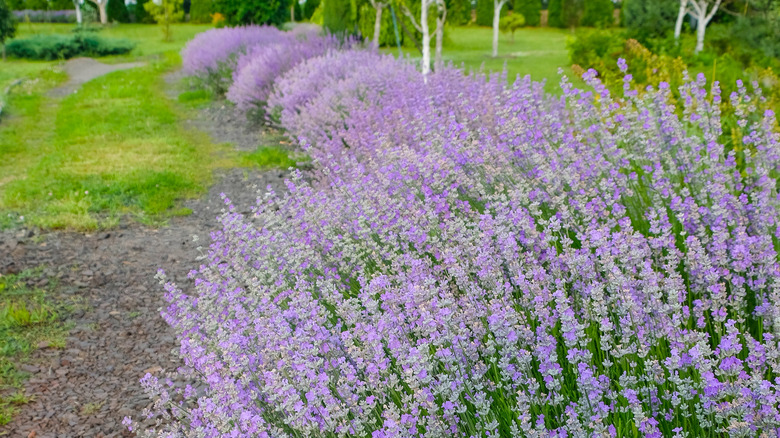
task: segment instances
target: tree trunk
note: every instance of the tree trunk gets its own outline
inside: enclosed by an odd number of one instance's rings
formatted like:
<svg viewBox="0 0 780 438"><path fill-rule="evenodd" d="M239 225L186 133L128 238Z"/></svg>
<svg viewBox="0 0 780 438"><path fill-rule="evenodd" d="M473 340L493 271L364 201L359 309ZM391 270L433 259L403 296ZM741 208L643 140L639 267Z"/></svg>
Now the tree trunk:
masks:
<svg viewBox="0 0 780 438"><path fill-rule="evenodd" d="M83 19L79 1L75 0L74 3L76 14L77 23L80 27L83 23Z"/></svg>
<svg viewBox="0 0 780 438"><path fill-rule="evenodd" d="M421 11L421 20L420 24L422 36L422 73L425 77L431 70L430 35L428 20L428 10L430 5L427 0L422 0Z"/></svg>
<svg viewBox="0 0 780 438"><path fill-rule="evenodd" d="M437 22L438 26L436 32L435 48L434 67L435 71L440 71L443 67L442 49L443 45L443 22Z"/></svg>
<svg viewBox="0 0 780 438"><path fill-rule="evenodd" d="M682 28L684 18L686 14L687 8L688 0L680 0L680 7L678 13L678 15L675 26L675 32L674 34L675 40L679 40Z"/></svg>
<svg viewBox="0 0 780 438"><path fill-rule="evenodd" d="M707 24L706 19L698 19L696 31L697 41L695 49L695 53L700 53L703 49L704 42Z"/></svg>
<svg viewBox="0 0 780 438"><path fill-rule="evenodd" d="M376 4L376 13L374 29L373 44L374 49L379 47L379 42L381 31L381 23L383 4Z"/></svg>
<svg viewBox="0 0 780 438"><path fill-rule="evenodd" d="M290 9L291 7L291 22L295 22L294 8L295 2L298 0L294 0L291 4Z"/></svg>
<svg viewBox="0 0 780 438"><path fill-rule="evenodd" d="M494 58L498 56L498 46L499 32L500 12L503 5L503 2L494 1L493 34L492 55Z"/></svg>
<svg viewBox="0 0 780 438"><path fill-rule="evenodd" d="M107 24L108 22L106 9L108 1L106 0L102 0L104 1L98 1L97 4L99 10L100 20L103 25Z"/></svg>

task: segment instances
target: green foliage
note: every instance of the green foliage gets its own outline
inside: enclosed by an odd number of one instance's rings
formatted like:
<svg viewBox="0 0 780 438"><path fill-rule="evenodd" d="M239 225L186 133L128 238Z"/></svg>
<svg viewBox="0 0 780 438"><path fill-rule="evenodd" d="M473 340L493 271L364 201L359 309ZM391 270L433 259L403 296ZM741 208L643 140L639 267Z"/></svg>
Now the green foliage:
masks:
<svg viewBox="0 0 780 438"><path fill-rule="evenodd" d="M564 27L575 27L579 25L583 14L584 3L591 1L592 0L562 0L562 6L561 19Z"/></svg>
<svg viewBox="0 0 780 438"><path fill-rule="evenodd" d="M23 39L15 39L7 45L7 53L12 57L39 60L49 60L66 59L78 56L89 56L93 57L125 54L131 51L135 46L133 42L123 39L105 38L83 32L72 35L62 35L58 34L38 35Z"/></svg>
<svg viewBox="0 0 780 438"><path fill-rule="evenodd" d="M780 68L780 21L780 16L773 20L770 14L757 14L750 16L740 16L731 24L714 24L709 27L707 35L707 45L718 54L729 54L745 66L754 65L764 67Z"/></svg>
<svg viewBox="0 0 780 438"><path fill-rule="evenodd" d="M213 0L192 0L190 10L190 22L195 23L210 23L212 20L211 14L214 12Z"/></svg>
<svg viewBox="0 0 780 438"><path fill-rule="evenodd" d="M628 37L636 39L644 45L648 45L651 39L664 37L667 33L673 30L679 6L679 0L623 0L621 15L621 25L626 29L626 33Z"/></svg>
<svg viewBox="0 0 780 438"><path fill-rule="evenodd" d="M513 12L521 14L524 17L525 25L530 26L539 26L541 19L541 0L515 0Z"/></svg>
<svg viewBox="0 0 780 438"><path fill-rule="evenodd" d="M548 7L548 26L551 27L563 28L565 25L563 19L563 0L549 0Z"/></svg>
<svg viewBox="0 0 780 438"><path fill-rule="evenodd" d="M146 10L154 19L157 23L161 25L163 31L164 41L172 41L172 36L170 24L177 23L182 21L184 17L183 0L160 0L160 5L152 1L148 2L143 6Z"/></svg>
<svg viewBox="0 0 780 438"><path fill-rule="evenodd" d="M305 20L310 20L312 17L315 11L320 5L320 0L306 0L303 7L303 16Z"/></svg>
<svg viewBox="0 0 780 438"><path fill-rule="evenodd" d="M136 23L140 23L149 24L154 23L154 19L148 12L144 6L151 0L136 0L136 3L130 5L130 10L132 21Z"/></svg>
<svg viewBox="0 0 780 438"><path fill-rule="evenodd" d="M447 23L454 26L468 25L471 19L472 4L470 0L446 0L447 10Z"/></svg>
<svg viewBox="0 0 780 438"><path fill-rule="evenodd" d="M4 45L6 40L13 38L16 32L16 21L10 8L5 0L0 0L0 45ZM5 53L3 48L3 57Z"/></svg>
<svg viewBox="0 0 780 438"><path fill-rule="evenodd" d="M500 21L499 26L500 30L504 33L511 33L513 42L515 32L526 25L526 21L523 15L517 12L512 13L512 14L502 18Z"/></svg>
<svg viewBox="0 0 780 438"><path fill-rule="evenodd" d="M612 27L614 24L614 3L610 0L588 0L584 2L584 8L582 17L580 23L581 26L598 27Z"/></svg>
<svg viewBox="0 0 780 438"><path fill-rule="evenodd" d="M355 32L357 24L357 18L352 8L354 0L321 0L321 6L323 9L323 26L331 32L337 34L351 34Z"/></svg>
<svg viewBox="0 0 780 438"><path fill-rule="evenodd" d="M359 30L363 38L373 39L376 14L376 10L368 3L360 6L358 24ZM390 9L386 6L382 12L382 16L380 30L380 36L379 40L380 46L393 46L396 44Z"/></svg>
<svg viewBox="0 0 780 438"><path fill-rule="evenodd" d="M129 13L125 4L124 0L108 0L107 11L108 20L112 22L126 23L130 22L130 18Z"/></svg>
<svg viewBox="0 0 780 438"><path fill-rule="evenodd" d="M476 24L480 26L493 26L494 8L494 0L477 0L476 7ZM506 5L502 8L501 14L504 15L507 8Z"/></svg>
<svg viewBox="0 0 780 438"><path fill-rule="evenodd" d="M619 32L608 30L584 30L578 30L576 38L571 40L567 45L569 52L571 63L579 66L583 69L593 68L600 72L607 70L612 70L612 63L616 65L618 56L623 52L624 46L626 41Z"/></svg>
<svg viewBox="0 0 780 438"><path fill-rule="evenodd" d="M280 25L286 21L289 17L289 12L290 0L214 0L214 11L224 15L229 25L263 24Z"/></svg>

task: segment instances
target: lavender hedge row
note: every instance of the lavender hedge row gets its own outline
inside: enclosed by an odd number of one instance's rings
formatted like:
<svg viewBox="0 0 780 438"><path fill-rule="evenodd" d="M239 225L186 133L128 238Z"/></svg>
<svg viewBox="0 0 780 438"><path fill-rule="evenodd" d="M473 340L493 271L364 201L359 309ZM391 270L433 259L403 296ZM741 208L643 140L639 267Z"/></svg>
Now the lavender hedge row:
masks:
<svg viewBox="0 0 780 438"><path fill-rule="evenodd" d="M467 76L452 68L423 79L411 66L374 53L350 50L304 61L278 78L267 102L292 137L300 138L317 165L311 175L293 174L286 194L261 195L252 215L240 215L226 197L226 209L190 291L166 282L166 320L178 331L183 368L163 381L147 374L142 383L157 400L147 415L158 420L147 436L250 437L704 437L767 437L780 435L780 284L777 175L780 162L780 138L774 113L762 109L760 93L742 85L729 99L736 112L738 130L723 136L719 87L699 77L685 81L676 103L667 84L637 92L626 74L624 96L612 96L590 71L584 76L588 89L578 90L562 78L562 96L545 95L541 84L520 78L508 87L502 77Z"/></svg>

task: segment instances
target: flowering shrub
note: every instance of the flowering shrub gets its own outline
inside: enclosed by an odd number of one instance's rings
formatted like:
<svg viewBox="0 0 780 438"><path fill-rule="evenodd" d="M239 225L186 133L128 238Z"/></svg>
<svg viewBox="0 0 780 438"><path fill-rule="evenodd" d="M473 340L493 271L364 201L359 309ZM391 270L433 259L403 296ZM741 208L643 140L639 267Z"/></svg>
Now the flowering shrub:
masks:
<svg viewBox="0 0 780 438"><path fill-rule="evenodd" d="M147 375L141 383L157 399L149 417L158 417L148 436L235 436L236 437L371 436L372 437L601 437L777 436L780 433L780 266L778 265L780 138L772 111L762 111L759 94L742 85L729 97L740 133L726 145L722 138L719 85L688 77L679 90L681 109L673 104L669 84L638 94L624 75L624 95L615 97L588 71L584 76L588 90L577 90L563 78L563 96L545 95L542 85L525 77L506 87L500 78L467 77L450 68L425 80L399 62L394 66L378 55L328 54L347 63L362 56L380 57L380 68L328 69L312 87L293 92L294 86L314 77L319 61L310 59L280 78L271 103L282 106L282 124L304 139L318 166L309 179L297 173L288 184L289 194L269 193L259 199L252 215L240 215L228 199L203 265L191 274L195 290L182 291L173 283L165 284L169 305L163 316L178 332L184 365L169 381ZM341 123L324 124L321 134L285 121L338 113ZM344 100L327 96L344 89ZM174 379L199 385L175 386Z"/></svg>
<svg viewBox="0 0 780 438"><path fill-rule="evenodd" d="M245 27L223 28L212 29L199 34L189 42L182 51L183 70L186 74L199 80L203 85L213 89L217 93L224 93L231 82L231 76L236 66L237 59L240 54L257 45L267 45L280 43L290 39L289 35L273 27L267 26L247 26Z"/></svg>
<svg viewBox="0 0 780 438"><path fill-rule="evenodd" d="M240 109L247 110L263 107L271 92L276 79L285 72L304 60L322 55L331 50L339 48L340 44L339 40L332 36L319 36L312 34L304 34L297 38L292 38L272 45L259 45L239 56L232 84L225 96Z"/></svg>

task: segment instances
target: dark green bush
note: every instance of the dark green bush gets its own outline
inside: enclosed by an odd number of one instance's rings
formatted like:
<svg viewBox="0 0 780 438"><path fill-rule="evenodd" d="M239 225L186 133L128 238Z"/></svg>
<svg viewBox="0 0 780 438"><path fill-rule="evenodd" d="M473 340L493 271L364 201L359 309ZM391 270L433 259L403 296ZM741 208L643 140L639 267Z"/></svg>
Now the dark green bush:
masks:
<svg viewBox="0 0 780 438"><path fill-rule="evenodd" d="M610 27L614 25L614 17L613 13L614 9L614 3L610 0L588 0L584 5L583 14L580 23L581 26L598 27Z"/></svg>
<svg viewBox="0 0 780 438"><path fill-rule="evenodd" d="M524 22L526 26L539 26L541 19L541 8L542 4L541 0L515 0L514 5L513 12L521 14L524 18Z"/></svg>
<svg viewBox="0 0 780 438"><path fill-rule="evenodd" d="M29 38L12 40L7 46L7 53L13 57L38 60L47 60L66 59L78 56L89 56L93 57L124 54L130 52L134 47L134 43L124 39L103 38L92 34L84 33L73 35L37 35Z"/></svg>
<svg viewBox="0 0 780 438"><path fill-rule="evenodd" d="M126 23L130 22L130 16L124 0L109 0L107 7L107 13L109 21L114 22Z"/></svg>
<svg viewBox="0 0 780 438"><path fill-rule="evenodd" d="M232 25L263 24L280 25L289 19L290 13L289 12L290 0L214 0L214 11L220 13L225 16L228 23Z"/></svg>
<svg viewBox="0 0 780 438"><path fill-rule="evenodd" d="M211 23L212 19L211 14L214 12L212 0L192 0L190 10L190 22L195 23Z"/></svg>

